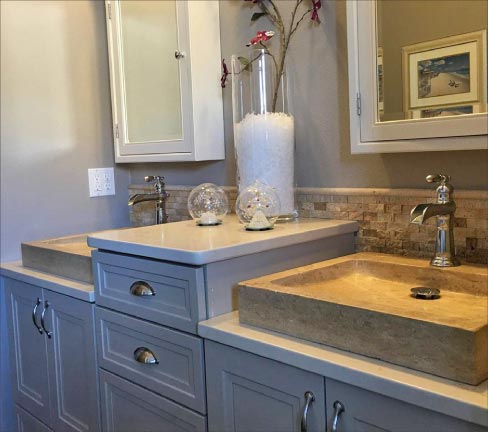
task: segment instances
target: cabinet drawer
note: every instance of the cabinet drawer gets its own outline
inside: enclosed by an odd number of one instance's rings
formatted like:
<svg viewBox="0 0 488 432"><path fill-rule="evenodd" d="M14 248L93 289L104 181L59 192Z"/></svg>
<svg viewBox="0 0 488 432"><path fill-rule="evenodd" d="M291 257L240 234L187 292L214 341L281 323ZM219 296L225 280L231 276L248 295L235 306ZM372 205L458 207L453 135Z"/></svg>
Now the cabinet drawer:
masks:
<svg viewBox="0 0 488 432"><path fill-rule="evenodd" d="M117 374L153 391L169 398L202 413L206 413L203 340L197 337L97 307L96 311L98 354L99 366ZM142 363L136 360L137 354L141 357L155 358L157 363ZM143 349L148 349L144 355Z"/></svg>
<svg viewBox="0 0 488 432"><path fill-rule="evenodd" d="M92 255L93 259L96 294L96 304L158 323L196 334L198 321L206 319L206 311L203 267L180 265L149 259L144 259L104 252L94 251ZM154 295L142 295L136 291L144 290Z"/></svg>
<svg viewBox="0 0 488 432"><path fill-rule="evenodd" d="M102 399L102 423L104 432L182 432L186 431L199 432L207 432L206 417L196 413L169 400L105 371L100 370L100 384Z"/></svg>

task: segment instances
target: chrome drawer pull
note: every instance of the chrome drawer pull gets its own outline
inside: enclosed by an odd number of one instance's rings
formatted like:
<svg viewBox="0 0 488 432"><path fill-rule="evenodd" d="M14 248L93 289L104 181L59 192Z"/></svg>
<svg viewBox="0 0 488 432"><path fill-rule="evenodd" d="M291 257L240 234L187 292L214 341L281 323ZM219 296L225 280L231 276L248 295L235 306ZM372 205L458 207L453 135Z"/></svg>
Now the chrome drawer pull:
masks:
<svg viewBox="0 0 488 432"><path fill-rule="evenodd" d="M41 324L42 328L45 332L48 338L50 339L52 335L52 331L50 331L46 329L44 319L45 313L49 305L48 301L46 300L44 304L44 308L41 314Z"/></svg>
<svg viewBox="0 0 488 432"><path fill-rule="evenodd" d="M338 432L338 423L340 416L345 410L344 404L339 401L335 401L333 405L334 409L334 415L331 428L331 432Z"/></svg>
<svg viewBox="0 0 488 432"><path fill-rule="evenodd" d="M302 416L301 423L301 432L307 432L307 422L308 412L312 402L314 402L315 398L313 393L309 391L307 391L304 396L305 396L305 405Z"/></svg>
<svg viewBox="0 0 488 432"><path fill-rule="evenodd" d="M145 364L159 364L159 362L152 351L145 347L138 347L134 352L134 358L137 362Z"/></svg>
<svg viewBox="0 0 488 432"><path fill-rule="evenodd" d="M142 281L136 281L131 285L130 290L131 294L135 296L145 297L146 296L154 296L155 292L153 288L147 283Z"/></svg>
<svg viewBox="0 0 488 432"><path fill-rule="evenodd" d="M40 298L37 298L36 303L33 309L32 314L32 320L35 326L41 335L43 334L43 329L37 324L36 315L36 314L38 307L41 303L41 302Z"/></svg>

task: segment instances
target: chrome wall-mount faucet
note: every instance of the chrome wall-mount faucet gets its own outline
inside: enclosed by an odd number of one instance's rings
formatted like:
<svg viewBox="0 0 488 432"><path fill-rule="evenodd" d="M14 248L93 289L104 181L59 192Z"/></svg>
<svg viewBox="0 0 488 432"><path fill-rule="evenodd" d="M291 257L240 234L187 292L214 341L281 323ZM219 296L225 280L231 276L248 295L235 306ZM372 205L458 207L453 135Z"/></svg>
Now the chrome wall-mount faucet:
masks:
<svg viewBox="0 0 488 432"><path fill-rule="evenodd" d="M450 182L450 176L439 174L435 174L426 176L427 183L440 183L436 190L437 195L437 199L436 203L424 204L419 204L412 209L410 216L410 223L421 225L427 220L434 216L437 218L437 230L434 257L431 259L430 264L437 267L449 267L461 265L459 261L455 256L453 227L454 225L454 214L456 209L456 205L452 198L452 194L454 189Z"/></svg>
<svg viewBox="0 0 488 432"><path fill-rule="evenodd" d="M129 206L132 206L142 202L150 201L154 201L156 206L156 224L164 224L168 222L168 218L166 212L166 199L170 196L165 190L164 176L146 176L144 179L146 183L154 182L154 192L146 194L135 194L130 197L128 203Z"/></svg>

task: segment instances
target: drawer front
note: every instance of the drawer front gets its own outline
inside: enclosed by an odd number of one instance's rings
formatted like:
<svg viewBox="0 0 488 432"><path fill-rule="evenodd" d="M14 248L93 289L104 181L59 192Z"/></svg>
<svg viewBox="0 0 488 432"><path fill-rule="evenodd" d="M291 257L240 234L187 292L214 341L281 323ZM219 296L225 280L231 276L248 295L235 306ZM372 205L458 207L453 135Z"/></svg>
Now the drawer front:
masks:
<svg viewBox="0 0 488 432"><path fill-rule="evenodd" d="M196 413L171 401L105 371L100 370L100 386L102 398L102 423L104 432L207 432L207 427L206 417Z"/></svg>
<svg viewBox="0 0 488 432"><path fill-rule="evenodd" d="M171 264L166 262L132 257L97 251L93 251L93 259L96 295L96 304L158 323L196 334L198 321L206 319L204 276L202 267Z"/></svg>
<svg viewBox="0 0 488 432"><path fill-rule="evenodd" d="M98 307L96 311L97 331L98 357L99 366L117 374L144 387L202 413L206 413L203 340L197 337L124 315ZM149 362L154 361L156 363L143 363L144 359Z"/></svg>

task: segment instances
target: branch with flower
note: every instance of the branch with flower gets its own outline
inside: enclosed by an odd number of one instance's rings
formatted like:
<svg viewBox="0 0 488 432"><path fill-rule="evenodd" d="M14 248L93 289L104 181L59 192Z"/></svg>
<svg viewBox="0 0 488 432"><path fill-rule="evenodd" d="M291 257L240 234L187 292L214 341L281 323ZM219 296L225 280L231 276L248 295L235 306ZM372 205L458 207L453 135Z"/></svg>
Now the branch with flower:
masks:
<svg viewBox="0 0 488 432"><path fill-rule="evenodd" d="M255 38L254 36L246 46L258 46L262 48L267 55L271 56L276 69L275 87L273 92L272 109L275 111L281 80L284 72L286 56L292 39L305 20L308 15L311 21L316 24L320 24L318 12L322 5L320 0L296 0L292 10L289 25L285 25L285 22L278 6L278 0L243 0L246 2L252 2L254 6L259 7L259 12L254 12L251 18L251 22L257 21L263 17L267 17L270 22L274 27L276 31L269 30L257 32ZM279 36L279 50L277 56L272 53L268 47L267 43L277 32ZM224 58L222 62L223 72L221 84L224 88L229 74ZM248 60L243 59L250 64L257 59Z"/></svg>

